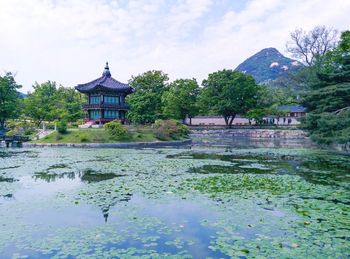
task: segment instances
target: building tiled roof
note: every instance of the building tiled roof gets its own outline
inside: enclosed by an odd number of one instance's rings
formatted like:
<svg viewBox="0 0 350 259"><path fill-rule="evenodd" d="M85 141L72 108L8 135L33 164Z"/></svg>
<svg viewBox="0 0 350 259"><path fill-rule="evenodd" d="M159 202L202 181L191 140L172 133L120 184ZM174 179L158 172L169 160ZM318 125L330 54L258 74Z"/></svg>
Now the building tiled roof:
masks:
<svg viewBox="0 0 350 259"><path fill-rule="evenodd" d="M104 71L102 76L99 78L87 83L75 86L75 89L79 91L80 92L85 93L93 91L97 89L101 88L104 90L116 91L119 92L130 93L134 92L134 88L127 84L122 83L111 77L111 75L109 71L108 63L107 63Z"/></svg>
<svg viewBox="0 0 350 259"><path fill-rule="evenodd" d="M288 112L306 112L306 108L300 105L283 105L278 107L278 110Z"/></svg>

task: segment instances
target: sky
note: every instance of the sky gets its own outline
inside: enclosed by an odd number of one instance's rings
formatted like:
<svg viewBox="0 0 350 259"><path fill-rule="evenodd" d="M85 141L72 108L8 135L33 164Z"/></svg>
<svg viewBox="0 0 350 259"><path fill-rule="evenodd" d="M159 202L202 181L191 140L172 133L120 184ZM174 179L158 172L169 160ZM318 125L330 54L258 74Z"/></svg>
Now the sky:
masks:
<svg viewBox="0 0 350 259"><path fill-rule="evenodd" d="M16 74L15 80L23 86L22 92L32 91L32 85L36 82L40 83L50 80L67 87L72 87L78 84L88 82L101 76L106 60L109 64L112 76L122 82L127 82L131 77L150 70L162 70L173 80L180 78L196 78L199 83L210 73L223 69L233 69L247 58L266 47L274 47L287 56L285 45L291 32L297 28L309 30L318 25L332 27L340 31L350 29L350 0L192 0L16 0L0 0L0 75L8 71Z"/></svg>

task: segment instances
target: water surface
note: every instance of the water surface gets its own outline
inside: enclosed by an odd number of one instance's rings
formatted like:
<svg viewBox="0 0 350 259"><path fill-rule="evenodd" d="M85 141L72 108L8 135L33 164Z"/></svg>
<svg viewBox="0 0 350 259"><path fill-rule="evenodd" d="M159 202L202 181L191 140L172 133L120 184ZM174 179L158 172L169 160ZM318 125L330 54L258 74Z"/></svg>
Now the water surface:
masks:
<svg viewBox="0 0 350 259"><path fill-rule="evenodd" d="M350 157L290 143L264 144L253 142L248 145L229 141L213 142L209 146L198 143L189 149L81 149L59 148L24 149L0 149L0 258L128 258L132 257L153 258L254 258L258 257L281 258L287 257L294 258L346 258L350 256Z"/></svg>

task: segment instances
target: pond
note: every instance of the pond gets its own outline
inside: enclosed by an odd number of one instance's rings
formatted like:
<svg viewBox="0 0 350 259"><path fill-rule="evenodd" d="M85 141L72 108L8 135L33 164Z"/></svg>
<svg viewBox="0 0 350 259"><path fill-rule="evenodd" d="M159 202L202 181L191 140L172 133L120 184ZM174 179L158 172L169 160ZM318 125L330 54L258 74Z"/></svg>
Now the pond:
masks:
<svg viewBox="0 0 350 259"><path fill-rule="evenodd" d="M350 157L291 143L279 143L275 146L251 144L237 145L227 142L222 145L213 145L214 141L207 145L197 142L195 146L177 149L76 149L72 148L0 149L0 258L223 258L311 258L350 258Z"/></svg>

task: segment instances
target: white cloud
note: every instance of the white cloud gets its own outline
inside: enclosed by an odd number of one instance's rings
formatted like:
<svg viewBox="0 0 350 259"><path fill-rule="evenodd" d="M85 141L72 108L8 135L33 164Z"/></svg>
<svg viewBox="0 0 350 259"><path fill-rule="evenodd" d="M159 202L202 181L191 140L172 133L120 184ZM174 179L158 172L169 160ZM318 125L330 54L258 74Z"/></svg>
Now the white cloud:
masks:
<svg viewBox="0 0 350 259"><path fill-rule="evenodd" d="M102 71L105 61L109 60L112 74L115 78L125 82L132 76L150 69L161 69L173 79L182 77L197 78L199 82L211 72L224 68L234 68L246 58L265 47L275 47L284 52L289 33L297 27L308 29L320 24L333 27L340 30L349 29L348 13L350 13L350 0L335 0L330 3L326 0L296 0L292 1L276 0L252 0L245 3L244 7L236 11L228 0L224 6L213 0L133 0L129 1L119 0L10 0L0 0L0 71L17 71L17 81L25 86L24 91L29 90L34 81L54 80L66 86L72 86L96 78Z"/></svg>

